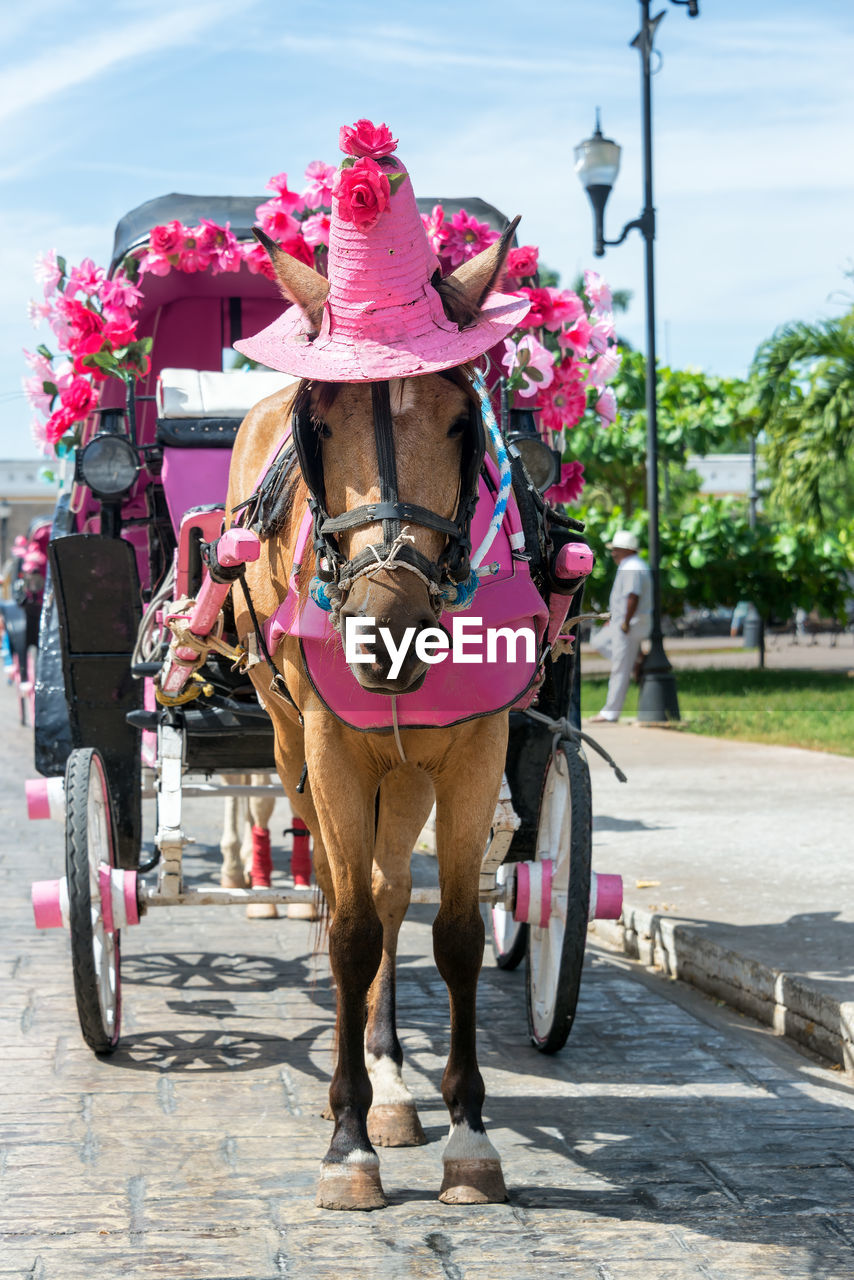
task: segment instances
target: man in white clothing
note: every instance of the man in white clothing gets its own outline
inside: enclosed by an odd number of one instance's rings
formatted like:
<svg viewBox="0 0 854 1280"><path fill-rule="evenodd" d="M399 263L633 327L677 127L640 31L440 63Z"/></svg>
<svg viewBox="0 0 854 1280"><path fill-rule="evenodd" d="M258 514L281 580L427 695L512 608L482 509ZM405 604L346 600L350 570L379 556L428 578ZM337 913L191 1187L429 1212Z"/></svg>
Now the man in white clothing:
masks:
<svg viewBox="0 0 854 1280"><path fill-rule="evenodd" d="M593 646L612 662L606 702L601 712L592 719L592 723L613 723L619 719L642 640L650 635L651 626L652 587L649 567L638 554L638 540L636 535L628 531L618 531L608 548L618 566L609 601L610 622L592 639Z"/></svg>

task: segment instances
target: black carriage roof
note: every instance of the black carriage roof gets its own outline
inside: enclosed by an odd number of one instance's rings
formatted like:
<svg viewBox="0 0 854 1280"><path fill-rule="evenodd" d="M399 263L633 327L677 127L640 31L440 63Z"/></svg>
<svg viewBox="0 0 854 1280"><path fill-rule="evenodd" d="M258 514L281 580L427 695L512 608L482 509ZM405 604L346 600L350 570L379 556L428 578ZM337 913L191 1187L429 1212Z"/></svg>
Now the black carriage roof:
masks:
<svg viewBox="0 0 854 1280"><path fill-rule="evenodd" d="M206 196L172 193L148 201L124 215L116 225L111 270L115 268L128 252L145 244L152 228L176 220L190 226L198 224L203 217L222 225L228 222L238 239L250 239L256 222L255 211L269 196L242 197L236 196ZM417 200L419 211L429 214L435 204L441 204L449 218L461 209L502 232L510 220L493 206L476 197L459 199L425 198Z"/></svg>

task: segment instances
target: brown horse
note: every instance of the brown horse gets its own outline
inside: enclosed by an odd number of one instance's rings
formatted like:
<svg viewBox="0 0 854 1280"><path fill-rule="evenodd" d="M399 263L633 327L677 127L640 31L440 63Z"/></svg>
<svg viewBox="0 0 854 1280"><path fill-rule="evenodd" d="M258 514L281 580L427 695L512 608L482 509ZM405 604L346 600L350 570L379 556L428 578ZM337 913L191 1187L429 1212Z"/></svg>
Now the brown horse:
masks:
<svg viewBox="0 0 854 1280"><path fill-rule="evenodd" d="M440 1198L447 1203L483 1203L506 1199L500 1160L482 1125L484 1090L475 1047L476 990L484 943L478 882L502 777L509 728L506 711L447 728L400 730L399 743L391 733L362 733L340 722L327 710L306 674L297 638L287 636L274 656L295 707L271 687L271 670L262 662L252 668L253 681L275 727L277 768L294 811L307 823L314 840L316 876L332 911L328 947L338 997L337 1060L329 1095L335 1130L321 1169L317 1204L331 1209L373 1209L386 1204L374 1145L414 1145L425 1141L412 1096L402 1078L403 1057L395 1026L395 962L398 932L411 896L411 850L435 799L440 905L433 927L435 961L450 993L450 1050L441 1088L451 1119ZM295 405L308 401L323 474L326 508L332 518L381 500L375 427L376 383L313 383L266 398L245 418L234 449L228 496L229 516L253 491L288 427ZM387 382L400 502L416 504L449 522L459 506L464 433L471 418L472 392L458 370ZM379 563L353 581L340 601L340 617L370 616L399 643L407 628L435 627L439 606L425 576ZM295 470L277 534L262 543L261 559L247 567L246 580L260 622L270 618L286 595L308 490ZM458 270L443 296L457 313L472 320L501 270L509 242L509 235ZM274 248L271 254L283 292L318 330L328 282ZM418 689L428 669L411 648L396 678L390 676L391 656L378 644L373 662L352 665L353 676L367 689L391 695ZM339 533L340 554L349 562L383 536L377 520ZM439 561L448 538L442 530L413 522L408 529L416 550L432 565ZM254 628L237 592L235 605L238 634L245 638ZM298 573L304 599L312 567L304 563ZM296 789L305 763L308 781L303 792Z"/></svg>

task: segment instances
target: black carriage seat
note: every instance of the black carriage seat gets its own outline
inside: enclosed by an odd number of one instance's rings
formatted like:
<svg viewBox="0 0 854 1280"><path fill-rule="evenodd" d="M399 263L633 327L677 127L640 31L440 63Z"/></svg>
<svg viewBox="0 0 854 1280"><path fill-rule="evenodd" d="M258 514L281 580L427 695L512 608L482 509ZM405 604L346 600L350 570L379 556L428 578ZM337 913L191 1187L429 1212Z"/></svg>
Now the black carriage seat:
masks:
<svg viewBox="0 0 854 1280"><path fill-rule="evenodd" d="M203 371L188 369L165 368L160 373L157 385L157 443L163 447L180 449L201 448L232 449L241 422L250 409L262 399L296 382L292 376L271 371L251 370L228 372Z"/></svg>

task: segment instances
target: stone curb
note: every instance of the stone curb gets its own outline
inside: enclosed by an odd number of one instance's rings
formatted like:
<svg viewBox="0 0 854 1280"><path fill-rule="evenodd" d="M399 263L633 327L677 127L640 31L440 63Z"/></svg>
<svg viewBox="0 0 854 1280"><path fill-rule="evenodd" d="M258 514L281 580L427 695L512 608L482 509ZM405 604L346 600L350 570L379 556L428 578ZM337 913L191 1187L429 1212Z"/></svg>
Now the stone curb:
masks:
<svg viewBox="0 0 854 1280"><path fill-rule="evenodd" d="M854 1075L854 1002L839 1002L802 975L790 974L716 943L708 933L674 918L626 904L620 921L596 920L591 926L592 933L609 945L648 966L696 987L773 1028L775 1034L790 1038Z"/></svg>

